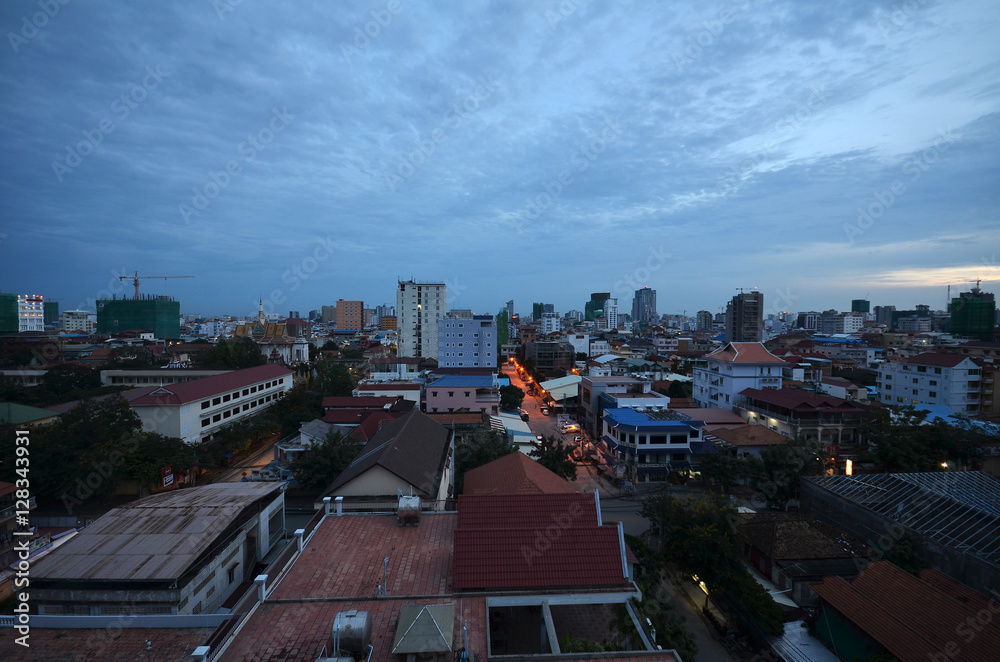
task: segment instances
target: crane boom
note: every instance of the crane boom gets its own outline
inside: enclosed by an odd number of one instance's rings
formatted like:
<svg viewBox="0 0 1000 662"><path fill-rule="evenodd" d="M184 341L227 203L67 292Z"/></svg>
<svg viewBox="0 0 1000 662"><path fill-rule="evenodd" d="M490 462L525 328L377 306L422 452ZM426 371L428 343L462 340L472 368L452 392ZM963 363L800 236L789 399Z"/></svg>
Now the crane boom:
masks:
<svg viewBox="0 0 1000 662"><path fill-rule="evenodd" d="M138 272L136 270L132 276L124 275L126 276L119 276L119 280L132 279L135 290L135 299L138 300L139 296L139 284L140 279L145 279L154 278L158 279L183 278L194 278L194 276L138 276Z"/></svg>

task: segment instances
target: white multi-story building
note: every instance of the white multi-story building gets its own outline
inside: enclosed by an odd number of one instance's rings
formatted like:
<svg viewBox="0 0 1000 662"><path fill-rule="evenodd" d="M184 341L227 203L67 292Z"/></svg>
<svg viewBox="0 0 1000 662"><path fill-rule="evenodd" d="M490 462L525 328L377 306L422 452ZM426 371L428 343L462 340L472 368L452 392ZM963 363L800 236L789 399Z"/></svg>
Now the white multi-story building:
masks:
<svg viewBox="0 0 1000 662"><path fill-rule="evenodd" d="M445 316L447 300L445 283L420 283L412 281L400 281L397 290L397 355L403 357L423 357L438 358L438 320Z"/></svg>
<svg viewBox="0 0 1000 662"><path fill-rule="evenodd" d="M606 300L604 310L604 316L607 321L607 329L616 329L619 323L618 314L618 302L617 298L610 298Z"/></svg>
<svg viewBox="0 0 1000 662"><path fill-rule="evenodd" d="M19 332L34 331L44 331L44 298L39 295L18 295L18 308Z"/></svg>
<svg viewBox="0 0 1000 662"><path fill-rule="evenodd" d="M92 334L96 329L96 313L82 310L66 310L60 316L60 326L65 333L83 333Z"/></svg>
<svg viewBox="0 0 1000 662"><path fill-rule="evenodd" d="M913 357L885 362L879 366L877 387L883 404L904 405L936 404L948 406L959 414L970 415L979 413L981 392L982 368L967 356L942 353L924 353Z"/></svg>
<svg viewBox="0 0 1000 662"><path fill-rule="evenodd" d="M563 340L573 345L574 349L577 354L582 353L589 356L590 354L590 334L567 333L564 337Z"/></svg>
<svg viewBox="0 0 1000 662"><path fill-rule="evenodd" d="M693 376L693 397L698 403L700 407L733 409L736 401L736 395L748 388L761 389L773 388L779 390L782 386L782 372L785 362L772 354L759 342L731 342L724 347L706 355L707 366L695 368Z"/></svg>
<svg viewBox="0 0 1000 662"><path fill-rule="evenodd" d="M559 313L555 312L547 312L542 314L541 319L541 332L544 334L552 334L561 331L561 317Z"/></svg>
<svg viewBox="0 0 1000 662"><path fill-rule="evenodd" d="M438 347L437 356L440 368L461 368L478 367L497 368L497 324L494 315L453 316L449 315L437 321L437 329Z"/></svg>
<svg viewBox="0 0 1000 662"><path fill-rule="evenodd" d="M294 370L275 364L267 364L260 366L180 383L161 386L144 395L130 401L131 406L141 419L145 430L183 439L186 443L196 443L212 436L219 428L262 411L282 397L284 393L292 388Z"/></svg>

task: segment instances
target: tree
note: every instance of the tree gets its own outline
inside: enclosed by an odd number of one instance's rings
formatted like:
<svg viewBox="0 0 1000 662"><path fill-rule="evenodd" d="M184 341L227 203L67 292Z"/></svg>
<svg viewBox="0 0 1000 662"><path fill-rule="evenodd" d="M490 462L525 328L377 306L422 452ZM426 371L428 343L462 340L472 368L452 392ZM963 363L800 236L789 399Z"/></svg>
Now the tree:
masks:
<svg viewBox="0 0 1000 662"><path fill-rule="evenodd" d="M671 380L670 386L668 387L666 395L672 398L691 398L693 394L693 384L689 382L684 382L677 380Z"/></svg>
<svg viewBox="0 0 1000 662"><path fill-rule="evenodd" d="M267 420L274 426L278 427L282 436L288 436L299 430L300 424L323 416L322 397L319 393L310 390L300 383L285 393L278 403L270 407L266 411Z"/></svg>
<svg viewBox="0 0 1000 662"><path fill-rule="evenodd" d="M500 406L502 409L515 410L519 409L523 402L525 395L523 390L513 385L505 385L500 388Z"/></svg>
<svg viewBox="0 0 1000 662"><path fill-rule="evenodd" d="M354 383L346 366L329 359L323 359L316 364L316 377L313 387L321 396L351 396L354 388Z"/></svg>
<svg viewBox="0 0 1000 662"><path fill-rule="evenodd" d="M575 480L577 476L577 465L569 458L569 451L564 445L561 439L558 440L550 436L537 443L535 447L529 454L541 464L558 475L568 480Z"/></svg>
<svg viewBox="0 0 1000 662"><path fill-rule="evenodd" d="M807 475L821 475L825 467L822 458L817 455L815 444L809 443L800 438L781 446L775 446L762 451L759 459L751 456L746 459L746 469L751 481L751 485L757 493L758 498L764 499L769 507L783 511L790 500L797 498L799 494L799 477Z"/></svg>
<svg viewBox="0 0 1000 662"><path fill-rule="evenodd" d="M881 554L881 558L894 564L905 571L915 576L919 576L920 571L931 566L925 556L921 540L911 532L905 530L900 537L895 538L892 542Z"/></svg>
<svg viewBox="0 0 1000 662"><path fill-rule="evenodd" d="M705 455L702 460L701 471L702 477L720 493L728 493L729 487L736 481L743 469L745 463L740 459L723 452L716 452Z"/></svg>
<svg viewBox="0 0 1000 662"><path fill-rule="evenodd" d="M584 362L590 359L587 353L581 352L577 352L575 356L575 361L582 361Z"/></svg>
<svg viewBox="0 0 1000 662"><path fill-rule="evenodd" d="M338 431L331 429L323 440L299 455L290 465L291 472L302 487L307 490L321 490L332 483L350 464L364 446L363 441L356 439L347 439Z"/></svg>
<svg viewBox="0 0 1000 662"><path fill-rule="evenodd" d="M208 369L230 369L235 370L253 367L265 364L266 360L260 349L259 345L250 337L243 336L232 339L221 338L212 349L199 351L195 356L195 360L199 368Z"/></svg>
<svg viewBox="0 0 1000 662"><path fill-rule="evenodd" d="M99 372L91 368L72 364L62 364L53 367L44 374L41 380L41 386L51 393L58 395L65 395L72 392L99 388L101 384Z"/></svg>
<svg viewBox="0 0 1000 662"><path fill-rule="evenodd" d="M457 444L455 454L455 480L456 494L463 494L465 473L516 451L516 447L509 441L503 433L481 427L474 430L472 436L463 439Z"/></svg>

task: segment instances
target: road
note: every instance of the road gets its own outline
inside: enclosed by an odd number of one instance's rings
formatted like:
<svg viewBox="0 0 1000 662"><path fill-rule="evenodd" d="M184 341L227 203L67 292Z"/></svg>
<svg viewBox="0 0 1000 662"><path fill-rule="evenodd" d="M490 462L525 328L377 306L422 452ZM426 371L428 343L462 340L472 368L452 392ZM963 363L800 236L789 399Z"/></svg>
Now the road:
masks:
<svg viewBox="0 0 1000 662"><path fill-rule="evenodd" d="M264 467L274 459L273 447L280 440L276 437L263 445L259 450L252 451L249 455L233 457L236 463L228 468L221 470L213 482L240 482L244 474L249 477L251 470Z"/></svg>

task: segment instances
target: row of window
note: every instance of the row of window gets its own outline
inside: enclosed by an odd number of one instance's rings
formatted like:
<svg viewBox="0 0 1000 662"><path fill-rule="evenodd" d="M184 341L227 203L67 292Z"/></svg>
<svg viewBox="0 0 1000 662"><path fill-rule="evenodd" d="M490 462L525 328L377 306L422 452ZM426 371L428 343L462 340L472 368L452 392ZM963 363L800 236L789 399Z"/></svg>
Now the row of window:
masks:
<svg viewBox="0 0 1000 662"><path fill-rule="evenodd" d="M616 429L612 428L611 432L615 439L624 443L633 445L656 444L686 444L689 438L698 438L698 430L690 430L688 435L678 434L666 435L668 434L656 434L646 435L631 433L623 433Z"/></svg>
<svg viewBox="0 0 1000 662"><path fill-rule="evenodd" d="M242 411L247 411L258 407L268 403L278 398L280 394L271 394L251 402L243 403L242 408L238 406L232 409L217 413L212 416L201 419L201 428L206 427L213 423L221 421L237 415Z"/></svg>
<svg viewBox="0 0 1000 662"><path fill-rule="evenodd" d="M202 411L212 406L216 406L254 393L268 389L283 383L283 377L282 379L272 380L260 385L256 385L245 388L242 391L238 390L214 398L210 401L208 400L202 401L201 406Z"/></svg>

